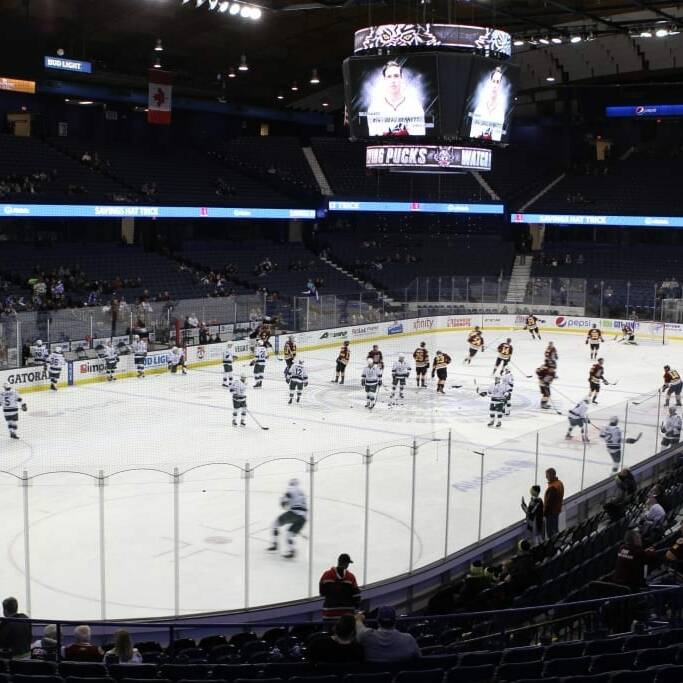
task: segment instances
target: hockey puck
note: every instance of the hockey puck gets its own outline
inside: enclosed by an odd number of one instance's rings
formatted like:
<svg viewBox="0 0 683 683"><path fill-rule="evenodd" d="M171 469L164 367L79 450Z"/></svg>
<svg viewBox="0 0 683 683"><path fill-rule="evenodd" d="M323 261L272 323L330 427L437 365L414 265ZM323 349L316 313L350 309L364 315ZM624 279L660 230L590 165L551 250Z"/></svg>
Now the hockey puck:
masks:
<svg viewBox="0 0 683 683"><path fill-rule="evenodd" d="M202 493L205 493L207 491L204 489L203 488Z"/></svg>

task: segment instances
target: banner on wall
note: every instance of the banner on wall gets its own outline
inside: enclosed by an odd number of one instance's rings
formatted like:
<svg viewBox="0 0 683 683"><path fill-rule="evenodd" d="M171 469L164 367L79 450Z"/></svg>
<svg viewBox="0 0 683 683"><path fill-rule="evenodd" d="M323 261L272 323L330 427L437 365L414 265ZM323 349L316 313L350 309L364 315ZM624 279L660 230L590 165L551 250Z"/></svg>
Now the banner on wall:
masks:
<svg viewBox="0 0 683 683"><path fill-rule="evenodd" d="M155 69L150 69L149 74L148 103L148 123L155 124L167 125L171 123L172 100L172 73Z"/></svg>

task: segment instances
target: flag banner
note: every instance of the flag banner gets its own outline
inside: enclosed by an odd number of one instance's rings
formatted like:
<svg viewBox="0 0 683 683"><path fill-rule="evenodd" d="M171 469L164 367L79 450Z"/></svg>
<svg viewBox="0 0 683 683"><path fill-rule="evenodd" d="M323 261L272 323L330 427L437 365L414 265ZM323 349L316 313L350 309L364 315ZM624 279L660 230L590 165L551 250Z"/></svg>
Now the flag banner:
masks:
<svg viewBox="0 0 683 683"><path fill-rule="evenodd" d="M148 123L153 124L163 124L168 125L171 121L172 99L172 73L155 69L150 69L149 74L148 111Z"/></svg>

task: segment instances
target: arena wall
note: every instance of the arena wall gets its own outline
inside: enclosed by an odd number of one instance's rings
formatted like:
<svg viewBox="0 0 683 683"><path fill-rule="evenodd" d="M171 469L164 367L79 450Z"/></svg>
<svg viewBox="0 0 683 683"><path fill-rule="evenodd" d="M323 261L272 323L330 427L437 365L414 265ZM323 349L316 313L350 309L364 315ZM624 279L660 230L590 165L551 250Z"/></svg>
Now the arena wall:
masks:
<svg viewBox="0 0 683 683"><path fill-rule="evenodd" d="M524 324L526 315L485 314L445 315L379 322L292 334L301 352L340 346L346 339L352 344L374 342L401 336L424 335L440 332L466 332L477 324L486 332L520 331ZM607 340L618 332L629 320L553 315L539 319L542 332L557 334L585 334L594 323L602 330ZM104 381L106 377L104 360L99 359L68 361L63 369L59 387ZM34 366L0 372L0 382L16 386L22 393L49 389L49 379L45 368ZM638 321L636 325L636 336L653 341L683 341L683 324ZM220 364L227 342L217 344L190 346L186 349L188 367L196 367ZM169 354L167 350L149 352L146 362L146 373L151 374L166 372ZM118 378L133 377L136 373L132 355L127 354L120 357L116 375ZM249 339L232 342L236 360L243 361L251 357ZM289 334L283 334L272 339L275 352L280 352Z"/></svg>

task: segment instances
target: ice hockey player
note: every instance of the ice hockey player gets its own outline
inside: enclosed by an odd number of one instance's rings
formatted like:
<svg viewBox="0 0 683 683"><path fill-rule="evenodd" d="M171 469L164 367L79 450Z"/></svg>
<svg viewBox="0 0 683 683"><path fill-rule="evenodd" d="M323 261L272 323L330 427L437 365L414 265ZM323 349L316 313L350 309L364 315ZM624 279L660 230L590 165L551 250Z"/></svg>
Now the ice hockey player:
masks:
<svg viewBox="0 0 683 683"><path fill-rule="evenodd" d="M531 314L526 317L525 325L523 329L528 330L532 337L532 339L536 338L540 341L541 337L538 325L539 321L539 318L532 314ZM544 320L540 320L540 322L545 322Z"/></svg>
<svg viewBox="0 0 683 683"><path fill-rule="evenodd" d="M630 345L637 345L635 338L634 326L629 323L625 323L621 329L621 338L618 339L619 342L623 342ZM619 333L614 336L616 340L619 334Z"/></svg>
<svg viewBox="0 0 683 683"><path fill-rule="evenodd" d="M134 362L136 369L138 378L145 378L145 366L147 354L147 343L138 335L134 335L131 348L134 358Z"/></svg>
<svg viewBox="0 0 683 683"><path fill-rule="evenodd" d="M347 366L350 360L350 354L349 341L344 341L338 355L336 362L335 380L332 380L336 383L344 384L345 372Z"/></svg>
<svg viewBox="0 0 683 683"><path fill-rule="evenodd" d="M483 352L485 348L483 336L479 326L475 326L473 331L468 335L467 342L469 347L468 354L463 361L464 364L471 364L471 360L476 356L477 352L481 350Z"/></svg>
<svg viewBox="0 0 683 683"><path fill-rule="evenodd" d="M254 384L254 388L261 388L262 386L264 376L266 361L268 356L268 352L263 339L258 339L256 348L254 350L254 357L250 363L253 368Z"/></svg>
<svg viewBox="0 0 683 683"><path fill-rule="evenodd" d="M595 364L591 368L589 372L589 397L592 401L593 404L597 404L597 397L600 390L601 383L609 386L609 383L604 376L604 358L599 358Z"/></svg>
<svg viewBox="0 0 683 683"><path fill-rule="evenodd" d="M550 341L544 353L544 358L547 365L549 360L555 365L552 367L556 367L559 360L559 355L553 341Z"/></svg>
<svg viewBox="0 0 683 683"><path fill-rule="evenodd" d="M493 384L489 386L488 390L480 393L481 396L489 396L490 402L489 410L490 412L490 420L487 426L492 427L500 428L502 424L502 418L505 411L505 407L507 399L507 387L498 375L494 379Z"/></svg>
<svg viewBox="0 0 683 683"><path fill-rule="evenodd" d="M445 394L444 389L447 379L447 367L451 360L449 355L437 349L433 362L431 375L433 379L436 374L437 382L436 392L438 393Z"/></svg>
<svg viewBox="0 0 683 683"><path fill-rule="evenodd" d="M669 414L661 426L661 432L665 435L662 439L661 445L666 448L676 445L680 442L680 438L683 421L680 415L677 414L675 407L669 407Z"/></svg>
<svg viewBox="0 0 683 683"><path fill-rule="evenodd" d="M35 344L32 350L32 359L36 364L40 364L47 365L48 358L50 353L48 348L43 344L42 340L38 339Z"/></svg>
<svg viewBox="0 0 683 683"><path fill-rule="evenodd" d="M536 370L536 374L538 379L541 396L540 405L541 409L550 409L551 405L551 384L556 378L556 370L551 361L547 362Z"/></svg>
<svg viewBox="0 0 683 683"><path fill-rule="evenodd" d="M62 354L62 350L60 346L57 346L48 358L48 371L50 382L50 389L57 392L57 387L65 360Z"/></svg>
<svg viewBox="0 0 683 683"><path fill-rule="evenodd" d="M281 527L287 527L286 534L286 542L287 550L282 556L287 559L295 558L296 552L296 538L306 523L308 511L306 497L300 486L299 479L294 478L289 481L287 489L280 501L280 506L286 510L276 518L271 530L272 542L266 551L273 552L278 551L278 539Z"/></svg>
<svg viewBox="0 0 683 683"><path fill-rule="evenodd" d="M429 366L429 353L426 348L426 344L423 340L413 354L413 357L415 361L416 375L416 382L418 387L425 388L425 379Z"/></svg>
<svg viewBox="0 0 683 683"><path fill-rule="evenodd" d="M105 368L107 379L107 381L111 381L116 380L115 373L119 358L118 353L113 346L111 341L106 341L102 356L105 362Z"/></svg>
<svg viewBox="0 0 683 683"><path fill-rule="evenodd" d="M20 403L22 411L27 411L27 406L17 391L9 384L5 382L0 399L2 406L4 415L11 439L18 439L17 431L18 425L18 412Z"/></svg>
<svg viewBox="0 0 683 683"><path fill-rule="evenodd" d="M502 382L506 389L506 398L505 415L510 417L511 407L511 401L512 395L514 388L514 376L509 368L505 368L501 375Z"/></svg>
<svg viewBox="0 0 683 683"><path fill-rule="evenodd" d="M513 351L513 348L511 344L511 338L507 338L506 341L498 345L497 350L497 358L493 372L494 376L500 367L501 375L510 362Z"/></svg>
<svg viewBox="0 0 683 683"><path fill-rule="evenodd" d="M308 377L305 369L303 360L299 358L293 366L290 366L285 369L285 377L289 387L289 399L288 404L291 405L293 401L294 395L296 392L296 402L299 403L304 387L308 386Z"/></svg>
<svg viewBox="0 0 683 683"><path fill-rule="evenodd" d="M168 368L172 374L176 374L178 367L180 367L183 375L186 375L185 357L183 351L176 346L173 346L169 353Z"/></svg>
<svg viewBox="0 0 683 683"><path fill-rule="evenodd" d="M568 440L572 440L572 432L575 427L578 427L581 433L582 441L589 442L589 439L587 431L587 424L590 424L590 420L587 416L587 412L589 404L589 398L585 398L568 411L568 418L569 424L566 436L564 437Z"/></svg>
<svg viewBox="0 0 683 683"><path fill-rule="evenodd" d="M675 395L676 406L681 406L681 390L683 386L683 381L678 371L676 370L672 370L669 365L665 365L662 392L666 392L665 407L669 407L670 400L672 395Z"/></svg>
<svg viewBox="0 0 683 683"><path fill-rule="evenodd" d="M590 345L590 359L595 360L597 359L601 341L604 344L604 340L600 329L593 325L587 334L586 345Z"/></svg>
<svg viewBox="0 0 683 683"><path fill-rule="evenodd" d="M291 368L293 364L297 354L297 348L294 336L289 336L283 347L283 355L287 368Z"/></svg>
<svg viewBox="0 0 683 683"><path fill-rule="evenodd" d="M232 422L233 426L237 426L238 422L236 421L239 413L241 416L240 426L246 426L247 403L246 394L246 377L243 372L238 379L233 380L230 384L229 389L232 396L233 410L232 412L233 418Z"/></svg>
<svg viewBox="0 0 683 683"><path fill-rule="evenodd" d="M369 409L373 409L377 399L377 393L378 389L381 385L381 373L379 368L373 364L372 359L368 358L367 361L367 366L362 370L361 386L365 388L366 396L366 402L365 407Z"/></svg>
<svg viewBox="0 0 683 683"><path fill-rule="evenodd" d="M230 341L226 346L223 356L223 381L222 385L227 388L229 388L233 380L233 366L234 360L233 345Z"/></svg>
<svg viewBox="0 0 683 683"><path fill-rule="evenodd" d="M381 351L379 350L378 345L373 345L371 350L368 354L367 358L373 360L374 365L377 370L379 374L380 383L381 383L384 369L383 355Z"/></svg>
<svg viewBox="0 0 683 683"><path fill-rule="evenodd" d="M397 361L394 364L392 368L392 389L390 397L393 402L397 387L399 391L399 398L404 398L404 390L406 382L411 370L410 366L406 363L404 354L400 354Z"/></svg>
<svg viewBox="0 0 683 683"><path fill-rule="evenodd" d="M618 425L618 417L612 417L609 422L609 425L603 428L600 432L600 438L604 439L607 450L613 462L612 472L615 473L619 470L619 465L621 460L622 442L622 432Z"/></svg>

